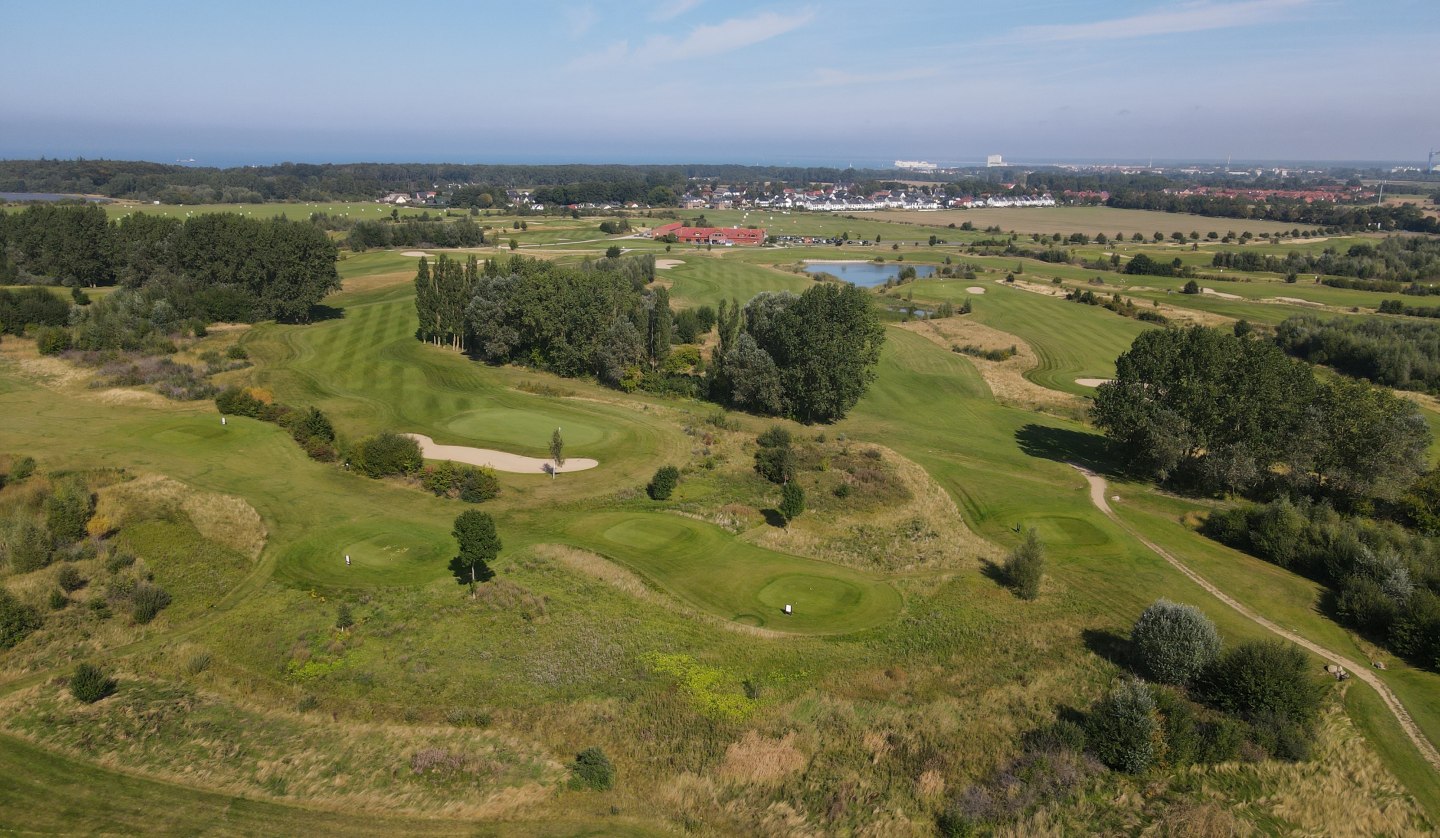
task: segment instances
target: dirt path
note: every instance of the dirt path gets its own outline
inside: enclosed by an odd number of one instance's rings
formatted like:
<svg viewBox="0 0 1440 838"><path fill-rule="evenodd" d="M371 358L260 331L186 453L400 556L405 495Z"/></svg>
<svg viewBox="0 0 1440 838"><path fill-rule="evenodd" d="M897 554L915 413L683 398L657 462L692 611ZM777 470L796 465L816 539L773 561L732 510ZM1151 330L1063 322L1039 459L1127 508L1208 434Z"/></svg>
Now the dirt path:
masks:
<svg viewBox="0 0 1440 838"><path fill-rule="evenodd" d="M1398 698L1369 666L1355 662L1279 626L1226 594L1167 551L1145 538L1118 517L1111 508L1106 498L1107 483L1103 477L1081 466L1071 463L1073 467L1082 473L1089 484L1091 499L1095 506L1111 520L1202 588L1243 616L1272 632L1345 669L1354 677L1373 687L1423 757L1434 768L1440 771L1440 753L1421 731Z"/></svg>

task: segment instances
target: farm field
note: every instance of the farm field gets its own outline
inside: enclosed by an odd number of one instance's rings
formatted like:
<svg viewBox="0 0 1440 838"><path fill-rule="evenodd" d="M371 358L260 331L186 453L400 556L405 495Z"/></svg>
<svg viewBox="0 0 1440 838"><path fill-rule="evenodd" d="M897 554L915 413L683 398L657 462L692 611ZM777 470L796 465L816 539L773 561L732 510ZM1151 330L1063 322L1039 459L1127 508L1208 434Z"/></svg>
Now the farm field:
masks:
<svg viewBox="0 0 1440 838"><path fill-rule="evenodd" d="M1176 230L1188 233L1193 229L1203 235L1212 231L1222 234L1232 230L1238 233L1248 230L1256 235L1289 231L1296 225L1250 219L1213 218L1184 214L1097 206L1093 207L1035 207L958 209L921 213L887 210L857 215L861 218L873 217L879 220L900 221L920 216L928 226L946 227L950 223L959 224L968 221L978 229L998 225L1002 230L1023 233L1079 233L1113 235L1117 233L1150 235L1158 231L1168 235Z"/></svg>
<svg viewBox="0 0 1440 838"><path fill-rule="evenodd" d="M451 567L451 521L467 505L308 459L281 427L237 416L221 427L212 404L120 398L42 365L22 338L0 344L0 453L31 452L45 471L124 469L119 479L157 475L246 504L264 525L264 549L210 589L176 587L184 598L142 632L93 640L87 653L120 674L120 693L87 711L66 700L54 681L63 669L23 647L0 672L0 764L38 766L0 791L0 825L19 824L41 783L60 800L38 829L134 831L145 809L166 803L161 829L225 833L282 832L302 822L322 835L375 830L553 835L769 832L778 797L796 801L795 822L846 832L874 824L873 807L826 797L841 782L892 814L885 832L928 834L935 784L957 794L1016 751L1017 736L1097 697L1122 669L1115 652L1138 612L1159 596L1198 605L1231 643L1266 637L1094 508L1075 461L1109 474L1122 521L1287 628L1360 661L1376 651L1328 618L1318 585L1205 539L1181 521L1214 505L1115 478L1105 441L1084 424L998 403L974 362L908 330L890 326L874 384L847 419L819 428L784 422L815 463L800 475L812 508L787 529L766 520L778 491L753 472L754 435L776 422L516 367L488 366L415 340L414 256L372 250L339 263L345 289L325 300L326 317L308 326L262 323L238 333L253 367L224 374L293 405L321 407L346 441L388 429L543 458L552 428L563 428L569 456L598 459L598 468L559 476L500 474L501 496L486 503L505 542L492 580L472 599ZM657 272L680 308L815 284L784 268L803 258L905 258L906 263L974 263L981 276L917 281L893 288L884 305L973 302L972 320L1029 345L1037 360L1030 382L1081 399L1094 392L1075 380L1113 376L1115 359L1148 324L1001 283L1017 259L962 255L951 247L670 250L642 239L617 242L679 263ZM1279 801L1303 788L1298 771L1314 772L1360 817L1421 832L1440 817L1440 787L1366 686L1326 690L1325 759L1298 767L1242 763L1202 771L1162 792L1174 801L1226 800L1239 824L1282 832L1324 828ZM1288 295L1343 309L1359 292L1267 281L1213 285L1243 299L1178 294L1175 281L1106 273L1104 291L1265 323L1311 308L1264 301ZM1034 527L1051 553L1040 600L1024 603L995 582L992 563ZM1440 678L1391 658L1383 676L1431 738L1440 737ZM612 242L585 223L516 231L522 255L597 256ZM1052 811L1062 829L1139 822L1144 793L1116 774L1084 817ZM569 787L564 765L594 744L616 762L617 788L602 795ZM870 463L886 492L843 502L827 490L846 457ZM203 576L218 532L196 526L197 550L165 556L157 579ZM1084 269L1023 260L1025 282L1087 287ZM642 487L661 463L682 467L681 488L670 502L649 501ZM474 767L449 776L416 770L418 754L438 751ZM209 730L245 739L237 754L193 747ZM287 730L286 745L246 731ZM154 732L135 736L132 719L144 717ZM901 549L919 551L904 567L892 560ZM41 577L6 581L31 591ZM337 627L342 603L355 623ZM800 219L821 227L847 219Z"/></svg>

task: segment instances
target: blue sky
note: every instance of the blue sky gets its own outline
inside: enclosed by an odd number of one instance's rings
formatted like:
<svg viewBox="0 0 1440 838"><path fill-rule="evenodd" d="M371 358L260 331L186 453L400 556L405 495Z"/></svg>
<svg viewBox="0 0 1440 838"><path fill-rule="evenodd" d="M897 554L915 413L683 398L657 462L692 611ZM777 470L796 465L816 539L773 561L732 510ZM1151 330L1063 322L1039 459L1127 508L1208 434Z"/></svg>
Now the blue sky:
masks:
<svg viewBox="0 0 1440 838"><path fill-rule="evenodd" d="M726 2L695 0L612 2L252 2L240 3L0 1L0 31L6 31L6 75L0 83L0 157L192 158L217 165L295 161L755 162L868 165L900 158L962 164L997 152L1014 159L1127 159L1420 160L1440 143L1440 0L1272 0L925 2Z"/></svg>

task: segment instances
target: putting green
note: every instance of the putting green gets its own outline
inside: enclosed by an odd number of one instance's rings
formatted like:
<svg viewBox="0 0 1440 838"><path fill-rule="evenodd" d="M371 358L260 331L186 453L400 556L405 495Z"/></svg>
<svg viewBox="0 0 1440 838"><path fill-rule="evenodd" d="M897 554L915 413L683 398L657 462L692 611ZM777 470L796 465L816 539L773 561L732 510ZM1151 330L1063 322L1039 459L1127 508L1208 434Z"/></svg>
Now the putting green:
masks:
<svg viewBox="0 0 1440 838"><path fill-rule="evenodd" d="M355 588L422 585L449 573L448 561L454 549L450 536L438 528L390 519L374 519L341 525L311 534L294 545L280 558L276 573L277 579L301 588ZM351 560L348 566L344 560L348 554Z"/></svg>
<svg viewBox="0 0 1440 838"><path fill-rule="evenodd" d="M903 603L896 589L876 577L826 562L769 551L740 540L710 524L659 512L655 513L608 513L579 518L567 528L579 546L599 548L605 555L646 576L662 589L704 610L737 623L788 632L816 634L849 632L877 625L895 617ZM785 603L794 606L794 614L782 614Z"/></svg>
<svg viewBox="0 0 1440 838"><path fill-rule="evenodd" d="M502 444L508 450L545 450L548 446L551 434L556 427L560 427L568 450L600 444L610 433L598 425L577 420L573 415L561 417L531 410L500 407L492 407L466 411L455 416L444 423L446 429L470 439Z"/></svg>

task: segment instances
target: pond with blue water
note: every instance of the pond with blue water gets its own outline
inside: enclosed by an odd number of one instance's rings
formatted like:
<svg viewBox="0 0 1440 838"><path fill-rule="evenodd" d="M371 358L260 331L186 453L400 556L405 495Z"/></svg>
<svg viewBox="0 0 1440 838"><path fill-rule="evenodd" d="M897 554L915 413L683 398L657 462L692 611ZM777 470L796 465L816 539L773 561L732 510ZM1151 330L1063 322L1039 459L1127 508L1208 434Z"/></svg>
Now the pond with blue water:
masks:
<svg viewBox="0 0 1440 838"><path fill-rule="evenodd" d="M861 287L871 287L883 285L887 280L898 277L901 268L910 267L916 271L917 279L933 276L937 268L933 265L909 264L898 262L849 261L807 261L804 271L810 275L829 274Z"/></svg>

